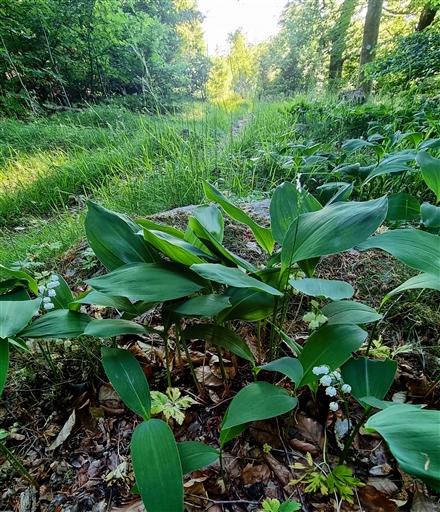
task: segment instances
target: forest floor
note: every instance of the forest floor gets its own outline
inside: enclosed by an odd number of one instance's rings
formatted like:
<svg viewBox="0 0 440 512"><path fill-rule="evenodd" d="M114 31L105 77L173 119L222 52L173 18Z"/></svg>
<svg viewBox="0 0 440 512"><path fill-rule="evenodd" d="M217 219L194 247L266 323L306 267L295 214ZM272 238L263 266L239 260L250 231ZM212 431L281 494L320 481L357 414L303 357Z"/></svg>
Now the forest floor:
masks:
<svg viewBox="0 0 440 512"><path fill-rule="evenodd" d="M13 432L7 445L38 484L37 489L19 475L13 465L0 454L0 509L4 511L35 512L133 512L144 510L140 497L130 492L134 483L129 450L131 434L141 419L126 408L107 380L99 360L100 340L60 340L35 345L32 355L14 352L0 410L0 426ZM320 388L315 400L308 390L302 389L295 416L256 422L239 437L227 443L223 455L225 482L221 478L218 462L185 477L185 506L187 511L261 511L264 498L293 499L300 502L303 512L357 511L376 512L428 512L440 510L437 497L422 484L400 471L382 438L361 430L348 454L347 465L366 486L355 488L354 502L341 501L338 495L306 492L304 483L290 484L305 471L291 468L294 463L308 467L307 454L317 472L335 467L340 453L334 427L343 416L342 410L331 412L328 406L329 399ZM398 362L398 373L387 399L403 399L435 409L440 409L440 388L432 384L439 366L440 316L435 296L426 292L418 301L402 301L389 309L373 353L378 358L390 355ZM171 419L170 425L178 441L197 440L218 448L220 424L230 400L221 377L216 351L196 339L190 346L190 356L204 382L205 397L200 396L191 378L184 354L174 354L171 360L173 385L196 402L186 412L181 425ZM354 298L377 308L385 292L400 284L409 270L384 253L351 251L323 258L318 268L318 277L345 280L355 288ZM148 336L120 336L118 345L127 349L140 361L152 389L166 392L164 350L160 339ZM83 261L84 242L66 254L58 270L76 293L84 292L84 280L105 271L99 266L85 271ZM226 245L237 254L258 264L261 255L249 228L227 220L225 228ZM308 327L301 317L310 310L307 299L293 296L285 329L300 345L308 338ZM229 385L233 395L253 379L250 368L240 360L238 366L227 361ZM179 226L186 224L189 208L155 216L156 221ZM234 329L254 350L257 334L249 323L236 321ZM361 405L349 398L350 419L357 421L361 415ZM264 202L250 208L264 222L268 204ZM148 323L153 327L161 322L157 310L148 313ZM106 317L108 310L95 308L87 311L97 318Z"/></svg>

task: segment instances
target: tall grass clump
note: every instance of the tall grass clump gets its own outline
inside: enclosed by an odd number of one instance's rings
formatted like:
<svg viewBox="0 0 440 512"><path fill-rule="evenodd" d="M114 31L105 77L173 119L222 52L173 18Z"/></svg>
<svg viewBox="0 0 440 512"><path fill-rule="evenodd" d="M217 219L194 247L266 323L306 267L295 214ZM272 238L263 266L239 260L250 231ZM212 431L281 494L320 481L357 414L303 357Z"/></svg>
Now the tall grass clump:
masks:
<svg viewBox="0 0 440 512"><path fill-rule="evenodd" d="M68 112L30 124L14 121L1 121L2 143L0 147L0 215L3 225L16 224L23 215L47 216L53 209L69 207L75 195L114 196L113 190L119 181L127 194L134 187L132 196L139 198L131 207L133 212L153 197L158 197L160 205L187 203L201 197L201 190L194 194L194 183L207 176L218 155L215 148L230 128L231 123L242 114L240 109L230 113L223 108L209 106L205 107L196 107L181 115L145 117L119 108L97 107L78 113Z"/></svg>

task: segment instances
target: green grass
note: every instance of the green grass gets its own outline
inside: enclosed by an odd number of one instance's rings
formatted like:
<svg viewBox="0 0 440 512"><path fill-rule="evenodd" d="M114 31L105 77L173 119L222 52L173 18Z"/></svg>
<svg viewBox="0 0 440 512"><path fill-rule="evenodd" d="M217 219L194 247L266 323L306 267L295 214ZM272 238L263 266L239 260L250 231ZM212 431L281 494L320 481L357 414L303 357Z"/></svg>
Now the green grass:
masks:
<svg viewBox="0 0 440 512"><path fill-rule="evenodd" d="M203 199L202 179L221 180L226 187L236 180L241 171L237 170L235 160L240 159L236 154L245 129L235 134L235 123L248 115L251 105L244 102L229 110L222 105L216 106L199 103L188 106L183 114L149 117L110 107L97 107L78 113L65 113L27 123L11 120L0 121L1 142L0 149L0 262L7 265L19 261L32 261L47 264L83 235L84 202L86 198L94 199L109 208L135 216L148 215L165 209L197 203ZM60 247L48 249L56 241Z"/></svg>
<svg viewBox="0 0 440 512"><path fill-rule="evenodd" d="M341 154L341 145L344 140L367 130L372 118L391 134L398 129L402 132L417 129L432 137L436 135L433 124L420 114L419 107L379 98L379 102L358 106L341 106L334 97L322 98L299 96L288 101L252 104L248 102L231 101L216 105L198 103L187 105L180 114L149 116L133 113L121 107L99 106L79 112L66 112L27 123L14 120L0 120L0 262L7 265L13 262L31 260L50 265L59 254L84 235L83 226L86 199L93 199L107 208L133 216L144 216L175 207L198 203L203 200L202 179L208 180L222 190L227 190L233 198L266 197L274 187L286 180L294 181L300 171L302 185L314 193L320 184L337 179L331 173L332 166L325 160L305 169L301 162L301 150L295 149L294 145L318 143L320 153L334 153L336 160ZM366 149L350 157L364 164L373 163L375 155ZM379 179L366 191L355 191L359 196L383 195L373 187L385 187ZM282 165L285 154L296 158L295 165ZM395 112L400 116L391 127L386 124ZM416 184L413 179L408 185L412 190ZM56 241L60 249L52 247Z"/></svg>

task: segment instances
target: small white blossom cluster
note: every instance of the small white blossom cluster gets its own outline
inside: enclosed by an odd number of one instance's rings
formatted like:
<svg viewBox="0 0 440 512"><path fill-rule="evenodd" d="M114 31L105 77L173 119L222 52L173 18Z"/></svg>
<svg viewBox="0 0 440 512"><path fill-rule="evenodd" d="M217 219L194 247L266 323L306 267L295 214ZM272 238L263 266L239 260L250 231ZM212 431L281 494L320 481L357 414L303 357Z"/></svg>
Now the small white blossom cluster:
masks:
<svg viewBox="0 0 440 512"><path fill-rule="evenodd" d="M56 275L52 275L50 281L45 285L40 285L38 289L41 297L42 297L43 308L48 311L55 308L55 306L52 301L52 298L56 296L56 292L55 288L61 285L60 284L59 277Z"/></svg>
<svg viewBox="0 0 440 512"><path fill-rule="evenodd" d="M331 397L335 397L338 393L338 388L344 393L351 393L351 386L344 383L342 378L340 372L336 371L330 372L330 368L326 365L322 365L313 368L312 371L315 375L322 375L319 381L322 386L326 387L326 394ZM329 408L333 411L338 410L338 402L333 401L329 403Z"/></svg>

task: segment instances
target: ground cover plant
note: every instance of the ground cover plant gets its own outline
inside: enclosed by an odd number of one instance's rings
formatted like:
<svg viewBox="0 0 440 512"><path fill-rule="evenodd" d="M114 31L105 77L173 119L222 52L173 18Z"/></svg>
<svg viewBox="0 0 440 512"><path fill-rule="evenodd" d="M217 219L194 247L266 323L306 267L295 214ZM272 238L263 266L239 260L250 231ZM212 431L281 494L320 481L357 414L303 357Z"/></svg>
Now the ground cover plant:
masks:
<svg viewBox="0 0 440 512"><path fill-rule="evenodd" d="M318 107L305 98L249 110L249 104L231 113L224 104L207 111L200 104L173 118L146 119L123 110L90 109L29 125L5 122L4 167L4 215L2 265L0 386L8 409L1 410L2 478L11 483L3 498L8 504L37 496L18 476L39 487L39 509L79 503L87 509L110 502L129 508L138 492L148 511L217 506L271 510L313 509L317 503L345 508L372 501L394 511L392 498L403 488L417 500L430 500L408 480L412 474L432 492L439 489L436 443L438 420L438 354L435 347L439 331L439 144L434 120L414 125L415 110L391 127L381 121L383 107L368 106L377 118L362 134L341 130L327 143L322 138L342 110L337 101L315 133L306 132L296 106L312 110ZM166 224L145 214L188 203L203 204ZM242 197L266 199L267 218L255 218L234 204ZM17 172L36 153L45 169L20 181ZM53 187L66 190L45 202L45 171L53 165ZM374 479L388 465L396 485L387 493ZM49 427L25 410L35 397L49 421ZM85 235L85 240L56 263L48 262ZM59 393L68 394L69 411L59 411ZM51 151L65 139L62 157L70 162L57 164L60 153ZM98 475L86 492L80 482L87 475ZM103 456L104 436L121 440L116 452L109 439ZM380 433L390 451L369 434ZM94 151L104 143L105 147L96 164ZM22 436L32 438L37 450L31 449ZM71 170L81 161L78 174Z"/></svg>
<svg viewBox="0 0 440 512"><path fill-rule="evenodd" d="M297 406L301 388L306 385L316 395L319 382L326 387L326 397L337 397L328 404L331 411L339 411L339 399L346 409L340 439L348 435L351 425L346 394L350 393L364 408L363 414L343 446L338 466L315 469L296 462L293 468L307 471L291 483L306 485L306 492L335 493L336 498L353 502L354 488L363 485L343 464L359 429L375 407L384 411L372 416L365 428L381 432L401 466L437 489L437 454L425 439L436 436L438 412L382 401L394 379L397 364L388 358L381 362L364 356L353 358L352 353L360 348L368 334L360 326L374 321L375 328L382 316L367 305L343 300L353 296L353 289L348 283L312 278L320 257L354 247L381 247L414 268L424 272L423 280L404 283L399 289L432 287L438 290L438 236L415 229L389 231L365 241L385 220L388 205L386 197L361 203L331 201L324 207L306 191L288 182L276 189L270 205L271 229L259 225L231 203L209 183L204 184L206 197L219 203L227 214L248 226L268 257L262 270L222 246L224 220L216 206L201 206L196 209L185 232L142 219L136 224L128 218L89 202L86 230L89 244L110 273L87 281L92 288L75 301L61 277L57 276L37 291L35 281L24 273L8 270L14 280L5 283L5 306L21 308L22 304L6 300L19 294L24 297L22 290L12 291L20 281L26 283L40 299L24 300L32 309L19 325L14 325L2 336L25 349L22 338L64 338L83 335L111 338L124 334L155 334L163 340L167 386L172 387L171 353L182 350L200 395L206 400L204 380L199 378L192 363L187 340L202 340L216 346L225 395L231 394L222 349L247 362L249 375L256 380L236 394L224 415L219 438L220 451L254 421L262 421L285 414ZM136 360L126 349L102 348L103 365L115 388L130 408L145 419L133 436L132 455L137 487L148 510L173 510L184 507L182 475L218 458L214 450L191 443L179 449L165 422L152 419L148 386ZM312 302L313 310L303 318L310 323L311 334L303 347L283 332L290 297L293 292L332 301L321 309L318 302ZM252 351L249 345L229 327L236 320L265 323L258 331L256 350ZM94 304L118 309L120 319L99 320L77 312L79 304ZM128 321L160 305L163 330ZM421 447L416 444L416 436L400 419L409 414L421 423L424 434ZM260 371L281 373L293 384L280 386L258 379ZM22 330L40 303L48 312ZM415 242L422 252L415 256L411 246ZM367 357L374 341L372 332L366 351ZM4 338L3 351L8 354L8 344ZM7 366L3 366L3 382L6 378ZM416 453L428 454L417 461ZM282 247L274 251L275 241ZM266 344L260 337L266 332ZM183 473L175 472L181 466Z"/></svg>
<svg viewBox="0 0 440 512"><path fill-rule="evenodd" d="M401 2L300 0L287 2L279 13L278 33L270 39L251 44L244 27L229 33L225 46L211 56L204 42L202 19L214 17L215 1L205 13L197 0L2 0L0 7L0 482L0 509L10 512L194 511L429 512L439 509L440 213L439 47L438 0ZM228 19L235 21L234 11L247 2L229 2ZM267 1L267 17L277 3Z"/></svg>

